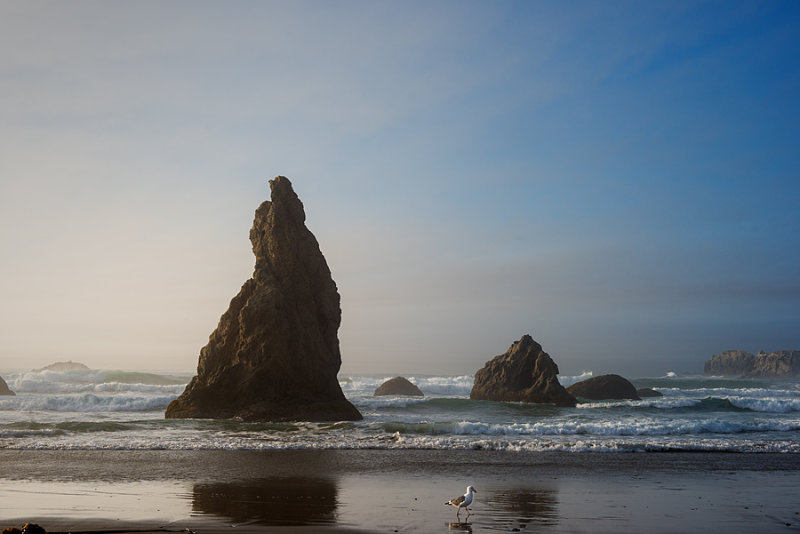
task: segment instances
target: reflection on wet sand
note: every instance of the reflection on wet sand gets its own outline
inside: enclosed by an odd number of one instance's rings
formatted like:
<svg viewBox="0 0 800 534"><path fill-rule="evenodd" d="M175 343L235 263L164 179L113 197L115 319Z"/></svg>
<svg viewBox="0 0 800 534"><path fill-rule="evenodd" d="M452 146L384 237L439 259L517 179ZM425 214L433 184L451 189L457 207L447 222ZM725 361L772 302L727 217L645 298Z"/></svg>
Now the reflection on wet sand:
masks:
<svg viewBox="0 0 800 534"><path fill-rule="evenodd" d="M537 488L497 490L486 497L487 507L491 507L496 511L498 520L511 527L516 526L523 528L531 524L538 526L556 525L558 521L558 499L557 492L551 489Z"/></svg>
<svg viewBox="0 0 800 534"><path fill-rule="evenodd" d="M193 489L193 512L212 515L238 523L274 526L330 525L336 523L336 512L338 504L338 487L334 481L322 478L291 477L254 480L226 483L196 484Z"/></svg>

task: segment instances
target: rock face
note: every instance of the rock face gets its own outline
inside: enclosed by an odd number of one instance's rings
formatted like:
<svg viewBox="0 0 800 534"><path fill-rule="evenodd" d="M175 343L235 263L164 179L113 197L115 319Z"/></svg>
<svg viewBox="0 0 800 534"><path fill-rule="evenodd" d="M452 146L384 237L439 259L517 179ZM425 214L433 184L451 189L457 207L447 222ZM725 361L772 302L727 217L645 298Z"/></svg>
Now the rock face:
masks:
<svg viewBox="0 0 800 534"><path fill-rule="evenodd" d="M663 394L651 388L640 388L636 390L636 394L641 398L663 397Z"/></svg>
<svg viewBox="0 0 800 534"><path fill-rule="evenodd" d="M710 375L733 376L743 376L752 371L755 365L755 357L753 354L737 350L725 351L720 354L715 355L709 360L705 362L704 369L704 374Z"/></svg>
<svg viewBox="0 0 800 534"><path fill-rule="evenodd" d="M793 378L800 377L800 351L785 350L768 353L762 351L755 355L742 351L726 351L713 357L705 363L704 374L709 375L749 378Z"/></svg>
<svg viewBox="0 0 800 534"><path fill-rule="evenodd" d="M424 396L423 392L414 384L405 378L399 376L386 381L376 389L373 396L397 395L404 396Z"/></svg>
<svg viewBox="0 0 800 534"><path fill-rule="evenodd" d="M474 384L470 394L470 399L518 402L549 403L559 406L576 406L576 399L566 391L557 380L558 367L548 354L543 351L541 346L532 339L530 335L525 335L518 341L512 344L506 353L495 357L475 374Z"/></svg>
<svg viewBox="0 0 800 534"><path fill-rule="evenodd" d="M42 368L33 370L33 372L50 371L62 372L73 371L90 370L89 367L81 363L69 361L64 362L56 362Z"/></svg>
<svg viewBox="0 0 800 534"><path fill-rule="evenodd" d="M14 392L10 390L7 384L1 376L0 378L0 396L14 396L15 394Z"/></svg>
<svg viewBox="0 0 800 534"><path fill-rule="evenodd" d="M249 421L320 421L361 420L362 416L343 394L336 377L341 364L338 334L341 319L340 296L316 239L306 226L304 208L287 178L280 176L270 181L271 199L258 206L250 236L256 260L254 273L231 302L205 347L200 352L197 373L181 396L169 404L165 414L167 418L236 418Z"/></svg>
<svg viewBox="0 0 800 534"><path fill-rule="evenodd" d="M616 374L609 374L595 377L576 383L568 387L567 391L575 397L591 400L641 400L634 385L626 379Z"/></svg>

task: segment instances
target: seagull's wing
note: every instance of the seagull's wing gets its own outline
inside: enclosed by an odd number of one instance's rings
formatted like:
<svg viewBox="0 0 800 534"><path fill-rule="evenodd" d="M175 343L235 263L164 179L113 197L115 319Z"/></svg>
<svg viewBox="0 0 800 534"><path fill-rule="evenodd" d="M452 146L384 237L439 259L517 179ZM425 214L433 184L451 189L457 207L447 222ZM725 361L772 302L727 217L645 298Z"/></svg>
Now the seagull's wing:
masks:
<svg viewBox="0 0 800 534"><path fill-rule="evenodd" d="M453 499L446 503L446 504L458 507L461 503L463 503L465 499L465 495L462 495L458 497Z"/></svg>

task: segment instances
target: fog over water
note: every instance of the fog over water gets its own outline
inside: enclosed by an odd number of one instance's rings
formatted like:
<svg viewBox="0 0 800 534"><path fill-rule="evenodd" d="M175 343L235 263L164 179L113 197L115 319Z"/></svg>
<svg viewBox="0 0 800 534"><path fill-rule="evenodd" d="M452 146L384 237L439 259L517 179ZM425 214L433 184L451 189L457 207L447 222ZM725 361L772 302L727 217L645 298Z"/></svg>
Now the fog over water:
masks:
<svg viewBox="0 0 800 534"><path fill-rule="evenodd" d="M343 373L470 375L524 334L532 334L568 377L589 371L639 377L701 371L704 360L724 350L800 349L800 164L796 147L800 132L800 41L796 38L800 9L796 2L650 3L408 2L280 3L146 2L5 2L0 5L0 340L0 369L28 370L71 358L98 369L191 371L211 331L254 267L248 234L256 207L269 196L267 180L279 174L291 178L341 294Z"/></svg>

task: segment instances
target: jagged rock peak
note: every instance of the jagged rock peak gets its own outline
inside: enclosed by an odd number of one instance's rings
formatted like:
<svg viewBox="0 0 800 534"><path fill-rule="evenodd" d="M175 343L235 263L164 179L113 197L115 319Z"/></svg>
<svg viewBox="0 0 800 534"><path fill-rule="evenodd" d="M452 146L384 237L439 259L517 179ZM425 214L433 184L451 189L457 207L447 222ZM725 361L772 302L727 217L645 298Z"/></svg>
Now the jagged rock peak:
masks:
<svg viewBox="0 0 800 534"><path fill-rule="evenodd" d="M551 358L531 336L526 334L519 340L513 343L505 353L494 358L475 374L474 383L470 396L471 399L517 402L548 403L560 406L576 406L576 399L566 391L556 378L559 371L556 364Z"/></svg>
<svg viewBox="0 0 800 534"><path fill-rule="evenodd" d="M307 420L311 421L356 420L363 418L357 409L345 399L336 376L341 365L338 330L341 321L340 298L326 261L315 238L306 226L303 206L287 178L280 176L270 181L271 200L264 202L257 208L250 237L256 259L254 273L234 298L200 354L197 373L181 396L170 404L166 412L167 418L234 418L263 421Z"/></svg>
<svg viewBox="0 0 800 534"><path fill-rule="evenodd" d="M0 376L0 396L14 396L15 394L14 392L10 390L7 384L4 379Z"/></svg>

